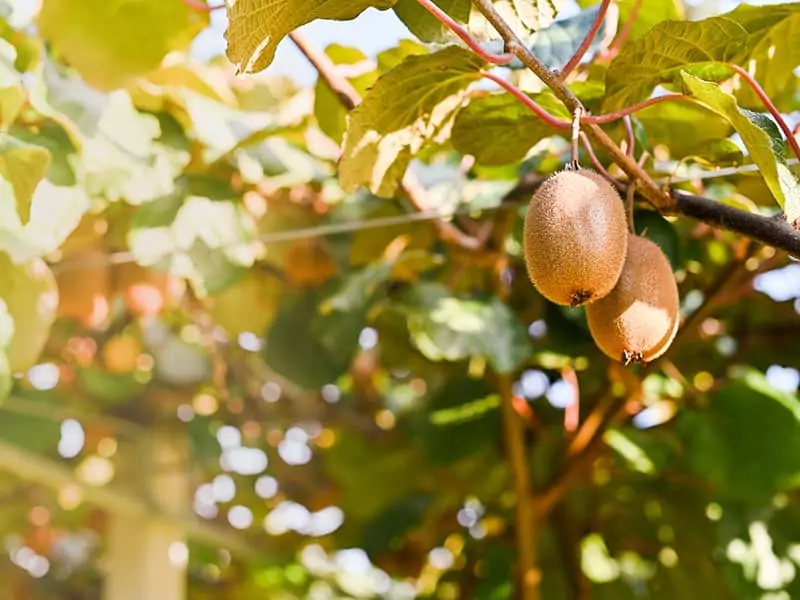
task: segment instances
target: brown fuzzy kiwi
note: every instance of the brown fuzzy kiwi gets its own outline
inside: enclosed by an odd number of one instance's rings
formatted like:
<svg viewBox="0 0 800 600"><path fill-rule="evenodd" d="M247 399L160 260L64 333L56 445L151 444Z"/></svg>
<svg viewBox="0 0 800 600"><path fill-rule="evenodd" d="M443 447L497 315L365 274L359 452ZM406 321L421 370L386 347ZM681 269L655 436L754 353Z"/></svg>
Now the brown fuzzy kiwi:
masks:
<svg viewBox="0 0 800 600"><path fill-rule="evenodd" d="M628 233L623 203L615 188L599 174L589 169L563 170L548 178L537 190L528 207L524 224L524 248L527 270L530 280L543 296L555 303L575 307L595 301L611 291L619 278L626 256Z"/></svg>
<svg viewBox="0 0 800 600"><path fill-rule="evenodd" d="M674 339L679 325L679 293L670 263L658 245L645 238L631 234L629 238L627 258L618 282L610 294L588 306L586 312L590 332L598 347L609 357L627 364L635 362L649 362L664 354Z"/></svg>

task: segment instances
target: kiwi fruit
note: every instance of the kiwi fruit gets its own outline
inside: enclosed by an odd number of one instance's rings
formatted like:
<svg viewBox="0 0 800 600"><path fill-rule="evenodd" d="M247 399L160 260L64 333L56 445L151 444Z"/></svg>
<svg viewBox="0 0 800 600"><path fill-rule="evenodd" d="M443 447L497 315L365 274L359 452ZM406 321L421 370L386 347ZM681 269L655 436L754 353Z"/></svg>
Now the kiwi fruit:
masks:
<svg viewBox="0 0 800 600"><path fill-rule="evenodd" d="M608 356L626 364L652 361L666 352L676 335L679 323L679 293L669 260L657 244L643 237L630 234L627 246L627 257L617 284L608 295L586 307L587 320L590 332L597 346Z"/></svg>
<svg viewBox="0 0 800 600"><path fill-rule="evenodd" d="M613 289L621 273L627 252L628 231L624 206L616 189L599 174L590 169L563 170L548 178L536 191L528 207L524 223L524 251L528 276L533 284L543 296L556 304L575 307L587 304L605 296Z"/></svg>

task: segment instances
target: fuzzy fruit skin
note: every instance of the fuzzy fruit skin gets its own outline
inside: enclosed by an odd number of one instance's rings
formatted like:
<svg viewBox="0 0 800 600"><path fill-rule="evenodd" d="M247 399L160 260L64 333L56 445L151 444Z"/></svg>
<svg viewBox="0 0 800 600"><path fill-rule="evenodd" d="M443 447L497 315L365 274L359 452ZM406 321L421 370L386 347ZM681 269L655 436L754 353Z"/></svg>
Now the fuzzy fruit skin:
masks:
<svg viewBox="0 0 800 600"><path fill-rule="evenodd" d="M679 293L669 260L655 243L645 238L631 234L628 243L627 259L617 284L610 294L586 307L586 313L590 332L598 347L608 356L623 363L652 361L664 354L674 340L679 324Z"/></svg>
<svg viewBox="0 0 800 600"><path fill-rule="evenodd" d="M613 289L623 268L627 251L628 231L623 203L615 188L598 173L587 169L561 171L548 178L535 193L528 207L524 224L524 249L528 275L532 283L544 297L557 304L569 306L581 306L603 297Z"/></svg>

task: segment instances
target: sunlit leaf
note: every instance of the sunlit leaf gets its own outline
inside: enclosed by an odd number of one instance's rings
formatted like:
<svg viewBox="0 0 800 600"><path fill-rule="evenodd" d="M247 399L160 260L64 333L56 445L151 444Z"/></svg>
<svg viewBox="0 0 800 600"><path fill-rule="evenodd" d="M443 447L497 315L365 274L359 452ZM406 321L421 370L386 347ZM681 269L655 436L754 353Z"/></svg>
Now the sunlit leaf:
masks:
<svg viewBox="0 0 800 600"><path fill-rule="evenodd" d="M284 37L297 28L316 19L339 20L351 20L370 7L386 9L392 5L392 1L382 0L337 0L321 3L314 0L304 0L291 2L287 0L239 0L232 5L229 17L230 22L225 34L227 42L227 57L237 68L239 72L250 73L261 71L271 64L277 46Z"/></svg>
<svg viewBox="0 0 800 600"><path fill-rule="evenodd" d="M757 165L768 187L791 223L800 215L800 182L787 166L783 142L776 125L769 119L738 107L735 98L712 83L704 81L687 73L682 73L683 82L689 92L701 102L728 120L740 135L752 161Z"/></svg>
<svg viewBox="0 0 800 600"><path fill-rule="evenodd" d="M473 54L459 47L449 47L433 54L408 57L399 65L379 78L359 106L350 114L339 171L341 184L346 190L364 184L374 193L381 196L392 196L412 157L430 142L440 142L448 137L454 116L465 100L465 88L474 81L483 62Z"/></svg>
<svg viewBox="0 0 800 600"><path fill-rule="evenodd" d="M165 55L172 51L185 49L197 33L208 24L208 14L192 10L183 2L164 2L160 0L145 0L133 3L122 0L89 0L78 2L70 0L44 0L38 19L38 26L42 36L79 71L85 80L99 89L111 89L124 86L134 78L158 67Z"/></svg>
<svg viewBox="0 0 800 600"><path fill-rule="evenodd" d="M749 69L774 102L781 106L789 105L794 96L791 83L797 78L793 71L800 65L800 48L796 42L800 33L800 4L793 2L763 6L756 6L743 3L724 16L736 22L749 32L748 51L738 59L740 65ZM749 86L743 84L737 92L737 97L742 104L749 107L763 107L761 101Z"/></svg>
<svg viewBox="0 0 800 600"><path fill-rule="evenodd" d="M191 196L185 199L177 195L150 203L137 213L128 235L128 243L138 263L144 266L159 266L188 279L201 296L218 293L237 279L245 268L252 266L255 259L255 251L253 245L254 223L241 206L231 201L221 200L217 201L197 196Z"/></svg>
<svg viewBox="0 0 800 600"><path fill-rule="evenodd" d="M748 42L747 31L739 24L723 17L716 17L697 22L679 21L666 21L656 25L640 38L624 46L609 67L606 76L607 95L603 105L604 111L616 110L646 99L658 84L672 81L681 70L697 74L709 80L715 74L720 78L728 77L731 73L720 63L730 61L745 48Z"/></svg>

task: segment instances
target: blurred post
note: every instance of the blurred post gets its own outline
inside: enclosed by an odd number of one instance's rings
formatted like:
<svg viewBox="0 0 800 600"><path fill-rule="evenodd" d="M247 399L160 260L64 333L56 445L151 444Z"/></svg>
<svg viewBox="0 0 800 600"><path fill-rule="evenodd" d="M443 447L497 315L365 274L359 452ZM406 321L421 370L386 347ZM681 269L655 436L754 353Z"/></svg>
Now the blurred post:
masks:
<svg viewBox="0 0 800 600"><path fill-rule="evenodd" d="M186 596L186 565L188 557L185 537L180 528L161 518L146 516L134 519L111 514L109 522L105 586L102 600L184 600ZM140 442L120 448L118 466L120 480L137 487L154 505L165 513L184 516L192 510L187 438L182 432L159 429Z"/></svg>

